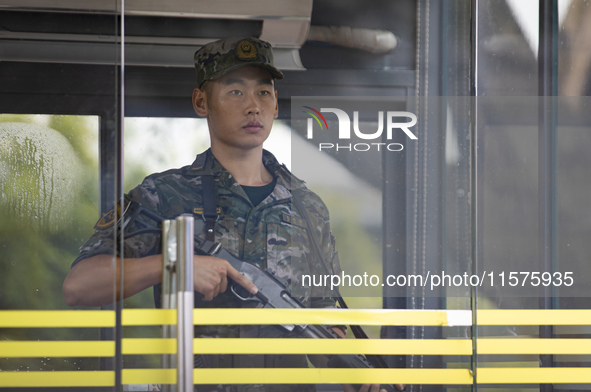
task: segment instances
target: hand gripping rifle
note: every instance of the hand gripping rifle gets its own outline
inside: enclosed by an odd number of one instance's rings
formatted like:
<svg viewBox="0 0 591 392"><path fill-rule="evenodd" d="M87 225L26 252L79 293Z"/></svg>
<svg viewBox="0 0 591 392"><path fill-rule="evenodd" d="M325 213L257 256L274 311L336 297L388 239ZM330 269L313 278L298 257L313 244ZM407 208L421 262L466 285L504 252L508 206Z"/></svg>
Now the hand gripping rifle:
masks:
<svg viewBox="0 0 591 392"><path fill-rule="evenodd" d="M259 308L305 308L305 306L295 298L291 296L287 289L288 283L271 272L262 270L256 266L238 259L216 242L204 240L194 235L194 246L195 254L214 256L226 260L237 270L254 283L258 290L257 294L253 295L248 292L241 286L234 282L230 283L230 290L236 297L243 301L253 301L257 303ZM369 355L335 354L326 356L328 361L326 366L330 368L389 368L381 355ZM127 232L124 226L124 232L125 238L149 232L161 231L160 229L142 220L136 220L139 215L143 215L158 224L165 219L148 210L137 203L131 202L133 204L125 210L130 210L130 219L124 219L123 224L128 227L130 222L135 221L136 230L132 232ZM340 338L331 328L323 325L280 325L279 327L289 332L293 332L305 338ZM350 326L356 337L361 338L368 338L361 326ZM379 387L389 392L395 392L394 385L383 385ZM347 307L340 295L337 300L342 308ZM404 385L399 384L395 386L397 390L404 390ZM360 385L355 386L358 390Z"/></svg>

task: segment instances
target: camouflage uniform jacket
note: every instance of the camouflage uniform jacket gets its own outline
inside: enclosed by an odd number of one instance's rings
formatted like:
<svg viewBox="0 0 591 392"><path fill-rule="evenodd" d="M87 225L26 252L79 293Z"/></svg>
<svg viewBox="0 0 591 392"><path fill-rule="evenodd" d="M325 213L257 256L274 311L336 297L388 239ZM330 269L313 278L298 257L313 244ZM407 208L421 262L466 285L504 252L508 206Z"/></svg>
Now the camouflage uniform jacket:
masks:
<svg viewBox="0 0 591 392"><path fill-rule="evenodd" d="M340 273L332 235L330 231L328 211L322 200L305 186L303 182L291 174L284 165L280 165L271 153L264 151L263 162L266 167L276 178L276 185L271 194L257 206L253 206L242 188L221 165L209 150L197 156L192 165L151 175L145 178L142 184L130 191L127 197L167 219L172 219L183 213L195 214L195 232L203 234L201 175L213 175L217 196L217 205L221 215L215 225L215 238L231 253L242 260L270 270L280 277L289 280L290 293L309 307L320 307L335 306L334 293L323 292L325 288L302 286L301 278L303 274ZM98 254L113 253L112 226L97 224L97 229L90 239L82 248L78 260ZM134 258L161 253L159 235L143 234L124 240L124 256ZM230 308L243 306L228 290L210 301L196 300L196 307ZM232 327L203 326L195 330L197 336L239 337L238 328ZM298 197L306 211L312 233L308 229L305 219L292 204L294 194ZM316 237L323 260L319 260L309 239L310 234Z"/></svg>

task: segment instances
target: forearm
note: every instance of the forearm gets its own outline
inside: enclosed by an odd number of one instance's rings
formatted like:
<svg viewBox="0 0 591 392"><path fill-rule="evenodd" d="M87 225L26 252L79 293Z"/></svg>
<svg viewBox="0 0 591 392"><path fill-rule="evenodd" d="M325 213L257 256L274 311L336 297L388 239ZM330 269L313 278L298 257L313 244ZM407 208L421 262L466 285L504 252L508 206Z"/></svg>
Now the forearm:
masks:
<svg viewBox="0 0 591 392"><path fill-rule="evenodd" d="M63 292L66 303L70 306L82 305L89 306L98 306L111 303L117 299L121 299L120 290L120 259L116 258L116 266L113 265L113 255L97 255L78 262L70 271L63 284ZM161 255L154 255L138 259L126 258L123 263L124 272L123 297L126 298L156 284L161 282Z"/></svg>

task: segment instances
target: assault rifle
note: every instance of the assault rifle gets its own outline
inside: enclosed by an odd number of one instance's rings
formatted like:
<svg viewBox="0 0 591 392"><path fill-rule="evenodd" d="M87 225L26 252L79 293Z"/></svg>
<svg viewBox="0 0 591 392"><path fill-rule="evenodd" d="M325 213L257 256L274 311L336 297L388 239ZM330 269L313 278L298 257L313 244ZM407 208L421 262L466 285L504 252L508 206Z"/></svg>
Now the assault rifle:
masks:
<svg viewBox="0 0 591 392"><path fill-rule="evenodd" d="M288 283L271 272L262 270L256 266L240 260L224 249L220 243L204 240L195 234L194 241L195 254L212 256L226 260L237 270L254 283L258 290L257 294L253 295L235 282L231 282L230 287L231 292L242 301L254 301L258 303L257 308L306 308L303 304L289 294L287 287ZM131 202L132 206L126 206L125 212L129 212L128 219L123 220L123 229L125 238L149 232L161 231L160 229L142 220L135 220L142 213L157 225L165 219L135 203ZM335 354L333 355L324 355L328 358L327 367L332 368L388 368L387 364L380 355L353 355ZM293 332L305 338L340 338L331 328L323 325L280 325L279 327L289 332ZM396 392L393 385L381 385L381 389L391 392ZM136 230L132 232L126 230L134 220L136 224ZM397 383L396 390L404 390L404 385ZM352 329L361 330L360 326L352 326ZM340 299L341 307L345 303ZM361 385L354 385L358 390Z"/></svg>
<svg viewBox="0 0 591 392"><path fill-rule="evenodd" d="M195 238L195 249L197 254L213 256L227 260L233 267L254 283L258 290L257 294L253 295L249 293L241 286L232 282L230 289L233 294L243 301L254 301L259 303L258 308L306 308L303 304L291 296L286 289L288 283L271 272L265 271L251 264L242 261L236 258L219 244ZM327 368L364 368L387 367L384 361L373 364L364 355L355 355L333 354L328 356ZM323 325L279 325L288 332L292 331L305 338L340 338L331 328ZM382 385L381 388L390 392L394 392L394 387L390 385ZM397 384L397 390L404 390L403 386ZM375 355L370 357L377 361ZM359 385L354 386L359 389Z"/></svg>

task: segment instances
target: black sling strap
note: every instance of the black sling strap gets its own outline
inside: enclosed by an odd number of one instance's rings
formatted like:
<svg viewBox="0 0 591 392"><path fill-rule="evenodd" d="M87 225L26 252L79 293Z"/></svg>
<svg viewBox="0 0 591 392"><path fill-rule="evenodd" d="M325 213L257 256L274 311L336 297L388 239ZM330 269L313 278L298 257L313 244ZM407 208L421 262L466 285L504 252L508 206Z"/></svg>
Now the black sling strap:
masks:
<svg viewBox="0 0 591 392"><path fill-rule="evenodd" d="M203 207L203 217L205 224L206 240L214 242L215 240L215 223L219 217L216 204L216 194L213 175L202 175L202 185Z"/></svg>

